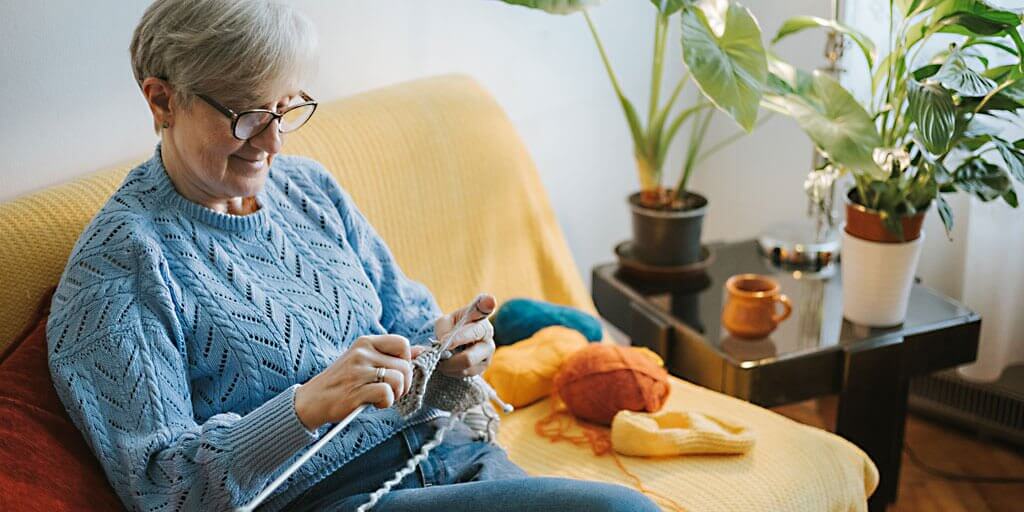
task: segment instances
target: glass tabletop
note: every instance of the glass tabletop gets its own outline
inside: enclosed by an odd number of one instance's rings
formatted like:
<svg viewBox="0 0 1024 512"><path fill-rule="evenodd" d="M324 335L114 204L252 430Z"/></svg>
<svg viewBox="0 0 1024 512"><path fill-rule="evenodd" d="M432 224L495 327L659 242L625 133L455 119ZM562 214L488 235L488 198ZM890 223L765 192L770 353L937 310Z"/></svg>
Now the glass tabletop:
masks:
<svg viewBox="0 0 1024 512"><path fill-rule="evenodd" d="M701 335L704 340L728 359L742 367L751 367L862 342L886 336L904 336L974 320L975 314L964 306L925 286L916 283L912 289L906 321L900 326L889 328L872 328L851 323L843 318L841 278L838 266L818 275L781 269L760 254L755 240L741 242L710 244L715 257L706 272L693 278L677 281L654 281L633 277L615 265L608 265L607 270L642 296L652 306L668 313ZM726 296L725 281L734 274L753 273L769 275L779 282L782 293L789 297L793 305L792 315L767 337L756 340L738 339L721 327L720 319Z"/></svg>

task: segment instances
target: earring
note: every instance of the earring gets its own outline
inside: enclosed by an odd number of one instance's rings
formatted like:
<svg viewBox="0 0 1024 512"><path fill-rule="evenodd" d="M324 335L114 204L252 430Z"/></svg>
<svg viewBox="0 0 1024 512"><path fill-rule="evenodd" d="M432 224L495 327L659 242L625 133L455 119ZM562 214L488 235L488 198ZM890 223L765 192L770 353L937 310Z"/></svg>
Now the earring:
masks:
<svg viewBox="0 0 1024 512"><path fill-rule="evenodd" d="M164 121L161 126L165 129L169 128L170 125L169 124L167 121Z"/></svg>

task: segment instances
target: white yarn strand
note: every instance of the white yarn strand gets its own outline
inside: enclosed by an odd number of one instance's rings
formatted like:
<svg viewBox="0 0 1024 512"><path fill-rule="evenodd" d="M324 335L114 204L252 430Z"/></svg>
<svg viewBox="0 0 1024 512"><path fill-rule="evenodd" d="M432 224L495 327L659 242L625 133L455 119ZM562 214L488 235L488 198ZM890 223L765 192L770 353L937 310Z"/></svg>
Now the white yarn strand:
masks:
<svg viewBox="0 0 1024 512"><path fill-rule="evenodd" d="M405 466L379 488L370 495L370 500L357 508L356 512L366 512L375 506L382 497L390 491L392 487L398 484L408 475L414 472L419 463L423 461L435 447L441 444L446 433L454 427L456 421L460 421L463 414L451 417L450 422L436 431L434 436L430 441L423 445L417 454L408 460Z"/></svg>

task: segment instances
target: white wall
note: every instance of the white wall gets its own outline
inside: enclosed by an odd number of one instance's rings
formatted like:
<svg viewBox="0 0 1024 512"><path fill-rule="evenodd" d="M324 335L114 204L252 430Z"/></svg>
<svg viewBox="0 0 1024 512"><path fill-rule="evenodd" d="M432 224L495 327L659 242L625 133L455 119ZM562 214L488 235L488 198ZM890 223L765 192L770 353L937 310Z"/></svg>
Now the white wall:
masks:
<svg viewBox="0 0 1024 512"><path fill-rule="evenodd" d="M315 20L321 34L321 73L309 88L325 100L412 78L450 72L470 73L494 94L512 118L536 162L585 281L593 264L611 259L613 244L629 236L629 219L624 197L638 186L627 128L581 16L553 16L488 0L299 0L292 2ZM43 2L8 0L0 3L0 97L6 98L0 140L0 201L80 174L150 153L155 142L149 114L130 74L127 47L131 31L146 6L146 1ZM693 188L711 197L705 240L751 237L768 224L799 217L806 210L801 184L810 163L811 145L790 120L776 117L754 134L704 163L691 182ZM654 8L645 0L610 0L591 11L625 89L638 105L646 105ZM828 15L828 0L748 0L768 39L786 17L796 14ZM791 37L775 50L802 68L821 65L824 36L816 32ZM681 76L682 68L673 32L666 84ZM722 115L712 125L710 140L732 133L736 127ZM679 172L683 140L677 141L666 169L673 181Z"/></svg>

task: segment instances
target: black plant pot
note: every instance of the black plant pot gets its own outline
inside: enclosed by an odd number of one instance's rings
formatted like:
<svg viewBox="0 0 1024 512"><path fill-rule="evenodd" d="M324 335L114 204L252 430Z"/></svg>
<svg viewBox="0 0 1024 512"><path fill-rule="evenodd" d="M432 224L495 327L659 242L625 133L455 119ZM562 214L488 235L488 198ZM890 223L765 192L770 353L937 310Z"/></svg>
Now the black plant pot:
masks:
<svg viewBox="0 0 1024 512"><path fill-rule="evenodd" d="M701 234L703 221L708 202L706 198L696 193L687 192L683 202L692 207L680 210L648 208L639 204L640 192L628 196L628 201L632 211L633 237L633 255L639 260L650 265L669 266L679 266L693 264L701 260Z"/></svg>

